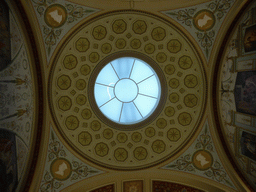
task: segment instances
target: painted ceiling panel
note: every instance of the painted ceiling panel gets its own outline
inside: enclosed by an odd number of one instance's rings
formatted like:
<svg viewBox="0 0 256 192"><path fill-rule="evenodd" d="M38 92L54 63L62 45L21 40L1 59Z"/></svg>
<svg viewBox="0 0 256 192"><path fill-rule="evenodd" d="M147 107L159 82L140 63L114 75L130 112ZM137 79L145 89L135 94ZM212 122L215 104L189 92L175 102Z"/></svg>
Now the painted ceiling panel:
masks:
<svg viewBox="0 0 256 192"><path fill-rule="evenodd" d="M180 23L195 39L197 41L205 55L208 61L209 59L212 48L219 30L226 16L230 9L233 5L235 1L233 0L220 0L216 1L212 1L194 6L175 10L165 11L161 12L163 13Z"/></svg>
<svg viewBox="0 0 256 192"><path fill-rule="evenodd" d="M248 181L254 186L256 164L255 151L255 131L256 113L254 109L255 65L255 42L254 37L256 16L254 8L247 10L228 43L228 47L224 49L224 58L219 67L220 80L211 78L215 71L210 71L207 66L211 61L206 62L215 47L220 47L223 28L228 29L226 17L237 8L233 6L238 0L194 1L182 0L178 1L160 0L127 1L115 0L106 1L90 0L85 1L79 0L21 0L24 10L28 17L25 28L30 24L34 33L39 32L35 35L36 49L45 46L42 50L38 49L40 60L48 66L41 66L43 87L37 86L30 54L16 15L11 11L0 15L0 48L7 55L5 64L1 63L0 76L0 152L8 158L1 158L6 162L11 159L15 179L10 183L6 182L7 187L16 188L15 181L21 182L32 144L34 124L38 100L35 87L42 89L46 103L43 113L41 149L34 154L40 155L31 184L27 191L73 191L80 189L87 192L104 190L126 192L133 190L141 191L167 190L180 190L231 191L249 191ZM97 75L104 66L117 57L137 57L148 63L156 72L159 77L162 91L159 105L154 113L147 120L131 125L121 125L108 119L97 108L94 98L94 85ZM229 156L225 156L224 149L227 143L231 155L237 162L233 169L230 164ZM208 86L214 86L218 82L218 96L212 108L212 90ZM218 106L221 125L215 127L213 111ZM226 143L216 143L220 140L214 135L221 127ZM106 90L111 90L111 97L115 97L115 85ZM176 21L184 27L177 28L171 23ZM97 84L96 89L107 89L103 85ZM132 71L131 65L121 70ZM144 92L148 94L148 86L143 86ZM108 99L108 95L102 99L103 104ZM5 174L10 176L11 172L7 169ZM6 33L10 40L3 39ZM193 45L194 40L198 41L198 45ZM103 81L113 79L104 77ZM3 19L2 15L6 16L10 19ZM235 166L241 167L239 172ZM138 76L144 72L140 70Z"/></svg>
<svg viewBox="0 0 256 192"><path fill-rule="evenodd" d="M250 5L244 13L239 19L236 26L233 29L225 48L222 58L223 59L219 68L219 73L220 79L218 85L217 96L217 100L219 112L218 116L221 122L223 134L230 153L237 164L252 185L256 188L255 182L256 176L255 171L256 153L254 147L256 143L255 140L256 136L255 127L256 127L255 120L256 111L255 102L256 94L255 96L256 72L256 50L255 46L256 28L256 16L255 12L256 8L256 3Z"/></svg>
<svg viewBox="0 0 256 192"><path fill-rule="evenodd" d="M48 1L44 0L43 1L39 0L31 0L35 12L37 16L38 21L44 41L45 49L46 53L47 61L49 61L56 47L60 41L71 28L75 26L78 22L99 10L92 8L88 7L62 0L52 0Z"/></svg>
<svg viewBox="0 0 256 192"><path fill-rule="evenodd" d="M34 72L34 67L35 67L31 61L33 57L28 47L28 42L26 38L20 22L19 21L19 16L11 4L1 1L0 6L0 46L1 63L0 74L0 142L1 150L0 148L1 176L1 190L14 191L15 189L19 190L27 175L26 170L30 170L30 165L27 163L31 160L30 158L33 151L33 140L35 136L35 130L37 114L36 112L37 108L36 100L38 100L35 85L36 87L36 75ZM9 43L5 41L9 39ZM8 58L7 60L3 58Z"/></svg>
<svg viewBox="0 0 256 192"><path fill-rule="evenodd" d="M50 126L49 140L47 153L45 161L43 177L40 186L40 191L44 192L53 191L59 191L75 183L84 179L98 175L104 173L104 172L88 165L76 157L72 154L70 152L61 142L53 129L51 125Z"/></svg>
<svg viewBox="0 0 256 192"><path fill-rule="evenodd" d="M177 170L186 172L204 177L219 182L232 188L236 188L234 184L231 180L220 159L214 145L210 131L208 120L206 120L201 132L197 138L191 146L179 157L175 160L169 164L162 167L162 169L173 170Z"/></svg>

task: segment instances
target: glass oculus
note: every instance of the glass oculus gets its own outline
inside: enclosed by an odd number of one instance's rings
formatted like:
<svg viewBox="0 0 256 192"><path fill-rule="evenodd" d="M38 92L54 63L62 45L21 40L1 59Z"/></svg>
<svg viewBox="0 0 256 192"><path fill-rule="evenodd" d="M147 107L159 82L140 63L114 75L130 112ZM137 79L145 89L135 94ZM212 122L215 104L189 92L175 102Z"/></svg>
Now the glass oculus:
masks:
<svg viewBox="0 0 256 192"><path fill-rule="evenodd" d="M161 94L161 88L159 79L155 71L145 62L139 59L132 57L121 57L110 62L100 71L96 79L94 87L94 95L96 103L102 113L109 119L119 124L134 124L140 122L144 120L152 114L156 108L159 102Z"/></svg>

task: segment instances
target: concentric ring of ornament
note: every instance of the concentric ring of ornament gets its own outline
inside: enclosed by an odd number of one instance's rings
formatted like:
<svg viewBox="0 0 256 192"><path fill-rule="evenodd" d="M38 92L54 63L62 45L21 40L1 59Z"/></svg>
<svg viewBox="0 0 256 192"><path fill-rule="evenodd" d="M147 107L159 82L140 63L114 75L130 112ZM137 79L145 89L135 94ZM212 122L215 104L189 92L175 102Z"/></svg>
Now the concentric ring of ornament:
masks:
<svg viewBox="0 0 256 192"><path fill-rule="evenodd" d="M84 24L68 38L67 38L53 61L49 82L49 97L51 113L58 129L69 145L81 155L95 163L112 169L127 170L141 169L158 164L169 158L184 146L194 133L203 114L206 98L206 88L205 75L202 63L197 53L185 35L169 23L158 17L141 12L132 11L116 12L102 15ZM146 119L133 125L121 125L106 118L99 109L94 98L94 87L97 76L101 70L111 61L122 57L134 57L144 61L152 67L159 77L161 88L161 98L155 111Z"/></svg>

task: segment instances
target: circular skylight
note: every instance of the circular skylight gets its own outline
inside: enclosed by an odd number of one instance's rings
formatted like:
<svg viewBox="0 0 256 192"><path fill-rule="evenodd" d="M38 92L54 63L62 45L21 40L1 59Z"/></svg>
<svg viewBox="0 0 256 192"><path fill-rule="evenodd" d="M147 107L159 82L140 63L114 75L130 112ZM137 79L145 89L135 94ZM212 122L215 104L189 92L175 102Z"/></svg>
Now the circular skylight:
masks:
<svg viewBox="0 0 256 192"><path fill-rule="evenodd" d="M120 124L132 124L137 123L144 120L152 114L158 105L161 93L161 88L159 80L157 75L153 69L145 62L139 59L131 57L123 57L114 60L108 63L100 72L97 77L94 88L94 94L97 105L102 113L108 118L113 121Z"/></svg>

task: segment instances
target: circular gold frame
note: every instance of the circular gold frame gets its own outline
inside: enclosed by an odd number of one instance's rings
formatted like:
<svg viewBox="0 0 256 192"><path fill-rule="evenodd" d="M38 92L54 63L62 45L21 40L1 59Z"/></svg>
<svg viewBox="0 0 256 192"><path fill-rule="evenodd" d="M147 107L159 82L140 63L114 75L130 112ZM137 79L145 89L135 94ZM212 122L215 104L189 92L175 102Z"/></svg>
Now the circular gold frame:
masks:
<svg viewBox="0 0 256 192"><path fill-rule="evenodd" d="M88 88L88 94L91 107L95 113L98 117L100 119L106 124L111 127L114 128L125 131L130 131L139 129L146 126L150 123L159 115L163 108L166 102L167 94L167 83L164 75L162 70L160 68L157 63L155 63L152 59L145 55L141 53L132 51L123 51L121 52L113 53L113 54L103 59L97 66L92 73L89 81ZM160 99L158 105L154 111L149 117L142 121L134 124L119 124L109 119L101 112L96 103L94 95L94 87L97 76L104 66L113 60L122 57L132 57L140 59L144 61L150 65L154 70L158 76L160 82L161 88L161 94Z"/></svg>

